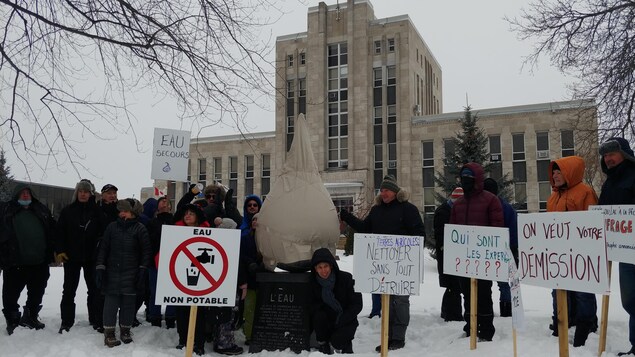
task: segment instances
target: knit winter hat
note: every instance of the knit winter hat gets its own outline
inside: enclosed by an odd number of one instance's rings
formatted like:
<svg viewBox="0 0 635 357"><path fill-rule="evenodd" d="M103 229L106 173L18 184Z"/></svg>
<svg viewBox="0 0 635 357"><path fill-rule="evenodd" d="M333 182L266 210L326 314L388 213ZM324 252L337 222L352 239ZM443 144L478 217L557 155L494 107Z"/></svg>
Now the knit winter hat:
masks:
<svg viewBox="0 0 635 357"><path fill-rule="evenodd" d="M235 229L237 226L236 222L229 218L222 218L222 221L218 227L218 228L231 229Z"/></svg>
<svg viewBox="0 0 635 357"><path fill-rule="evenodd" d="M492 178L486 178L483 183L483 189L495 195L498 195L499 187L498 189L498 184L496 180Z"/></svg>
<svg viewBox="0 0 635 357"><path fill-rule="evenodd" d="M384 176L383 180L380 186L380 189L387 189L396 193L400 192L400 188L397 184L396 179L393 175L388 175Z"/></svg>
<svg viewBox="0 0 635 357"><path fill-rule="evenodd" d="M463 176L475 177L475 175L474 171L469 168L465 167L466 168L463 168L460 175Z"/></svg>
<svg viewBox="0 0 635 357"><path fill-rule="evenodd" d="M117 203L117 207L118 211L128 211L132 213L136 217L138 217L142 214L143 210L143 206L140 201L137 200L133 198L125 198L127 199L119 200Z"/></svg>
<svg viewBox="0 0 635 357"><path fill-rule="evenodd" d="M452 192L450 196L451 200L455 200L463 196L464 194L463 188L459 187L456 187Z"/></svg>

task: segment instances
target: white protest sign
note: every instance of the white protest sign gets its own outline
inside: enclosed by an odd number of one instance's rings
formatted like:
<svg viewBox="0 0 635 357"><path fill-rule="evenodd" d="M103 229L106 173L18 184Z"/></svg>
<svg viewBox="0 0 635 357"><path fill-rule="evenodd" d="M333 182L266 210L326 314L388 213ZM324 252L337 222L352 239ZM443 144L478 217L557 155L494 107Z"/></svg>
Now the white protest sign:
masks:
<svg viewBox="0 0 635 357"><path fill-rule="evenodd" d="M609 291L608 269L603 214L599 211L577 211L575 212L558 212L523 214L518 215L519 254L520 278L523 283L555 289L604 294Z"/></svg>
<svg viewBox="0 0 635 357"><path fill-rule="evenodd" d="M446 224L444 230L444 260L443 273L453 275L495 281L508 281L508 264L512 256L509 252L509 228L449 224Z"/></svg>
<svg viewBox="0 0 635 357"><path fill-rule="evenodd" d="M151 177L153 179L179 181L185 182L187 180L189 156L190 136L190 132L160 128L154 128L153 151Z"/></svg>
<svg viewBox="0 0 635 357"><path fill-rule="evenodd" d="M514 329L519 330L524 330L525 326L525 318L521 292L520 281L516 264L512 258L509 263L508 277L509 279L510 289L512 300L512 325ZM508 250L508 253L511 257L511 250Z"/></svg>
<svg viewBox="0 0 635 357"><path fill-rule="evenodd" d="M234 306L236 293L239 255L240 247L240 230L203 227L170 226L164 225L162 229L155 304L164 305Z"/></svg>
<svg viewBox="0 0 635 357"><path fill-rule="evenodd" d="M421 267L423 237L374 234L365 234L355 233L354 238L354 262L355 290L358 292L397 295L419 295L420 284L422 272Z"/></svg>
<svg viewBox="0 0 635 357"><path fill-rule="evenodd" d="M604 216L607 251L607 256L609 261L625 262L635 264L635 236L633 233L633 221L635 218L635 205L604 205L602 206L590 206L588 210L601 210Z"/></svg>

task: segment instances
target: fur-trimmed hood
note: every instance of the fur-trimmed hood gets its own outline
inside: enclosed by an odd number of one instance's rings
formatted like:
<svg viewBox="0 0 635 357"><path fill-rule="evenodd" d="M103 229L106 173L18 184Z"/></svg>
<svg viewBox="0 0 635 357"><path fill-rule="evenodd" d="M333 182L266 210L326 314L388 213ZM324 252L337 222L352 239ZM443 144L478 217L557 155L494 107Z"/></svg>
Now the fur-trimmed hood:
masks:
<svg viewBox="0 0 635 357"><path fill-rule="evenodd" d="M399 202L407 202L409 199L409 194L405 189L401 188L399 192L396 195L396 200ZM374 205L379 205L383 203L382 199L379 193L375 197L374 201Z"/></svg>

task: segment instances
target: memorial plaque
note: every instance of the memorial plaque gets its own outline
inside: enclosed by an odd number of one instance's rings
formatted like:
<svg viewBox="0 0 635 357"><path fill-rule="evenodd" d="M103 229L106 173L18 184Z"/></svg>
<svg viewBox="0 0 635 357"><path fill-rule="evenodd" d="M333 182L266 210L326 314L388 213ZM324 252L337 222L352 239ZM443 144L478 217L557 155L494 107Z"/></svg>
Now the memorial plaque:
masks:
<svg viewBox="0 0 635 357"><path fill-rule="evenodd" d="M249 347L249 353L257 353L263 350L272 351L290 349L298 354L303 350L309 350L310 336L311 331L309 310L310 294L309 282L311 277L311 273L259 273L256 278L259 284L251 343Z"/></svg>

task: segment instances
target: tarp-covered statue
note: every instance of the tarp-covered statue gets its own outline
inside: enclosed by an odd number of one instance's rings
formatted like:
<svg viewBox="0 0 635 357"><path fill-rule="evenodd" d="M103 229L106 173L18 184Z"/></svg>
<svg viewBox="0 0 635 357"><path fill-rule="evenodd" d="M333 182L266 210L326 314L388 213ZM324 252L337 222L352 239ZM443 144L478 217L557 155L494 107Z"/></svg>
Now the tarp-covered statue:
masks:
<svg viewBox="0 0 635 357"><path fill-rule="evenodd" d="M323 246L335 253L335 246L339 238L339 225L336 210L331 198L322 181L313 154L304 115L300 114L295 124L294 138L281 172L263 204L258 218L257 239L258 248L263 257L263 263L267 269L272 270L277 266L287 270L310 270L310 260L314 251Z"/></svg>

